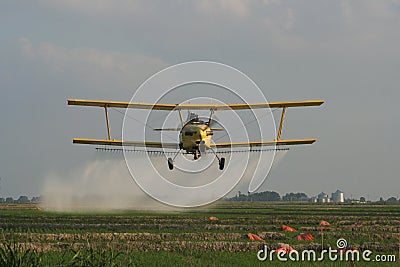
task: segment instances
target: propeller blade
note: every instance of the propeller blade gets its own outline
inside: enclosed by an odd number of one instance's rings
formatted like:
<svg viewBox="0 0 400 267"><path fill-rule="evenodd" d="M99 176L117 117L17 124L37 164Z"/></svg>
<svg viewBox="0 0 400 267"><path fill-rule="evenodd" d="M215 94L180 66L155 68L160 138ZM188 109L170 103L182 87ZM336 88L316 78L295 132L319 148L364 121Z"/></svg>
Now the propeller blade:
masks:
<svg viewBox="0 0 400 267"><path fill-rule="evenodd" d="M156 128L152 130L156 131L179 131L182 129L180 128Z"/></svg>

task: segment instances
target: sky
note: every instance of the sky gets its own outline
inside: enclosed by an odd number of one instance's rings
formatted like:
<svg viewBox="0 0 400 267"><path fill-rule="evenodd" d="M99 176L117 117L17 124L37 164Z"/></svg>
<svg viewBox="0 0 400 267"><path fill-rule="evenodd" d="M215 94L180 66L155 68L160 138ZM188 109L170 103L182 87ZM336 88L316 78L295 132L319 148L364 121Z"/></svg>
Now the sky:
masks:
<svg viewBox="0 0 400 267"><path fill-rule="evenodd" d="M396 137L400 136L399 112L396 107L400 94L400 1L396 0L287 0L248 1L244 0L165 1L107 0L45 0L19 1L0 2L0 125L0 196L41 195L47 180L57 176L67 181L72 173L76 175L93 161L93 147L72 145L72 137L105 137L104 114L97 109L68 107L65 101L70 98L129 101L138 86L154 73L174 64L195 60L208 60L227 64L243 72L256 82L269 101L291 101L323 98L327 103L317 108L288 109L282 138L301 138L316 137L317 141L314 145L293 148L270 174L262 189L281 193L304 192L310 196L342 190L347 197L366 197L371 200L400 195L398 144ZM114 111L111 115L111 125L117 135L121 128L120 115Z"/></svg>

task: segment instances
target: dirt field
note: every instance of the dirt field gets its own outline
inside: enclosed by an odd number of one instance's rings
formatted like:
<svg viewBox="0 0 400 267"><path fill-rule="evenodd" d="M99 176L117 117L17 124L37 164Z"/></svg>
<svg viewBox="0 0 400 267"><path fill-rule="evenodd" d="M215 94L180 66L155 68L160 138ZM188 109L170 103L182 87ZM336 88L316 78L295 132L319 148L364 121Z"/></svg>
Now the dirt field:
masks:
<svg viewBox="0 0 400 267"><path fill-rule="evenodd" d="M362 251L370 250L375 254L394 255L398 256L400 245L400 205L376 204L304 204L259 202L254 203L221 202L211 207L200 209L189 209L178 212L164 213L137 211L118 211L106 213L57 213L42 211L35 204L15 205L0 205L0 225L3 248L2 254L8 255L7 245L22 253L28 250L38 256L43 264L47 263L62 266L76 266L99 265L103 259L109 267L113 259L117 265L160 265L164 266L178 264L187 265L220 266L225 262L229 265L267 265L257 259L257 251L265 245L270 249L277 249L287 244L297 251L312 249L318 252L329 247L336 248L338 239L343 238L347 241L347 249ZM334 263L324 260L325 266L365 266L366 262L338 262ZM295 237L301 233L310 233L315 240L296 240ZM78 253L98 257L91 262L84 262L82 258L76 257ZM295 228L298 232L287 232L282 230L282 224ZM262 240L249 240L248 233L257 234ZM390 262L383 266L398 266L398 262ZM328 221L331 226L320 226L321 221ZM310 262L301 262L296 266L309 266ZM374 266L382 266L382 263L370 262ZM280 266L278 262L274 262L274 266ZM102 259L106 254L110 257Z"/></svg>

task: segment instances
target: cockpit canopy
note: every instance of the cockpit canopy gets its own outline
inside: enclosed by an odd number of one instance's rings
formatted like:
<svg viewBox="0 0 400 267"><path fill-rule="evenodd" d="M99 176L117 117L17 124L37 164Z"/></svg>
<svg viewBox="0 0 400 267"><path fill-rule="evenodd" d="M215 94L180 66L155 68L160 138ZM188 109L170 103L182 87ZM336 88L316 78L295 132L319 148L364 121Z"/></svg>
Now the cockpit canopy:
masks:
<svg viewBox="0 0 400 267"><path fill-rule="evenodd" d="M187 120L187 122L198 124L199 123L203 124L206 123L202 120L200 118L198 114L190 112L188 115Z"/></svg>

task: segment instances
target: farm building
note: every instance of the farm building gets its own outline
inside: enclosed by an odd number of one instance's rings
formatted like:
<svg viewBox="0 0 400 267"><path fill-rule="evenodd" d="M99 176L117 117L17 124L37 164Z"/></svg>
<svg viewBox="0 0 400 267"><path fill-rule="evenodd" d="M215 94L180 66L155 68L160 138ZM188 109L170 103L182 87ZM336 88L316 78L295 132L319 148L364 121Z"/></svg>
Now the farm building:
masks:
<svg viewBox="0 0 400 267"><path fill-rule="evenodd" d="M317 196L317 202L322 203L328 203L330 202L330 198L329 197L326 193L322 192Z"/></svg>
<svg viewBox="0 0 400 267"><path fill-rule="evenodd" d="M331 198L332 202L339 203L343 203L344 201L344 193L342 191L338 190L330 195L332 196Z"/></svg>

